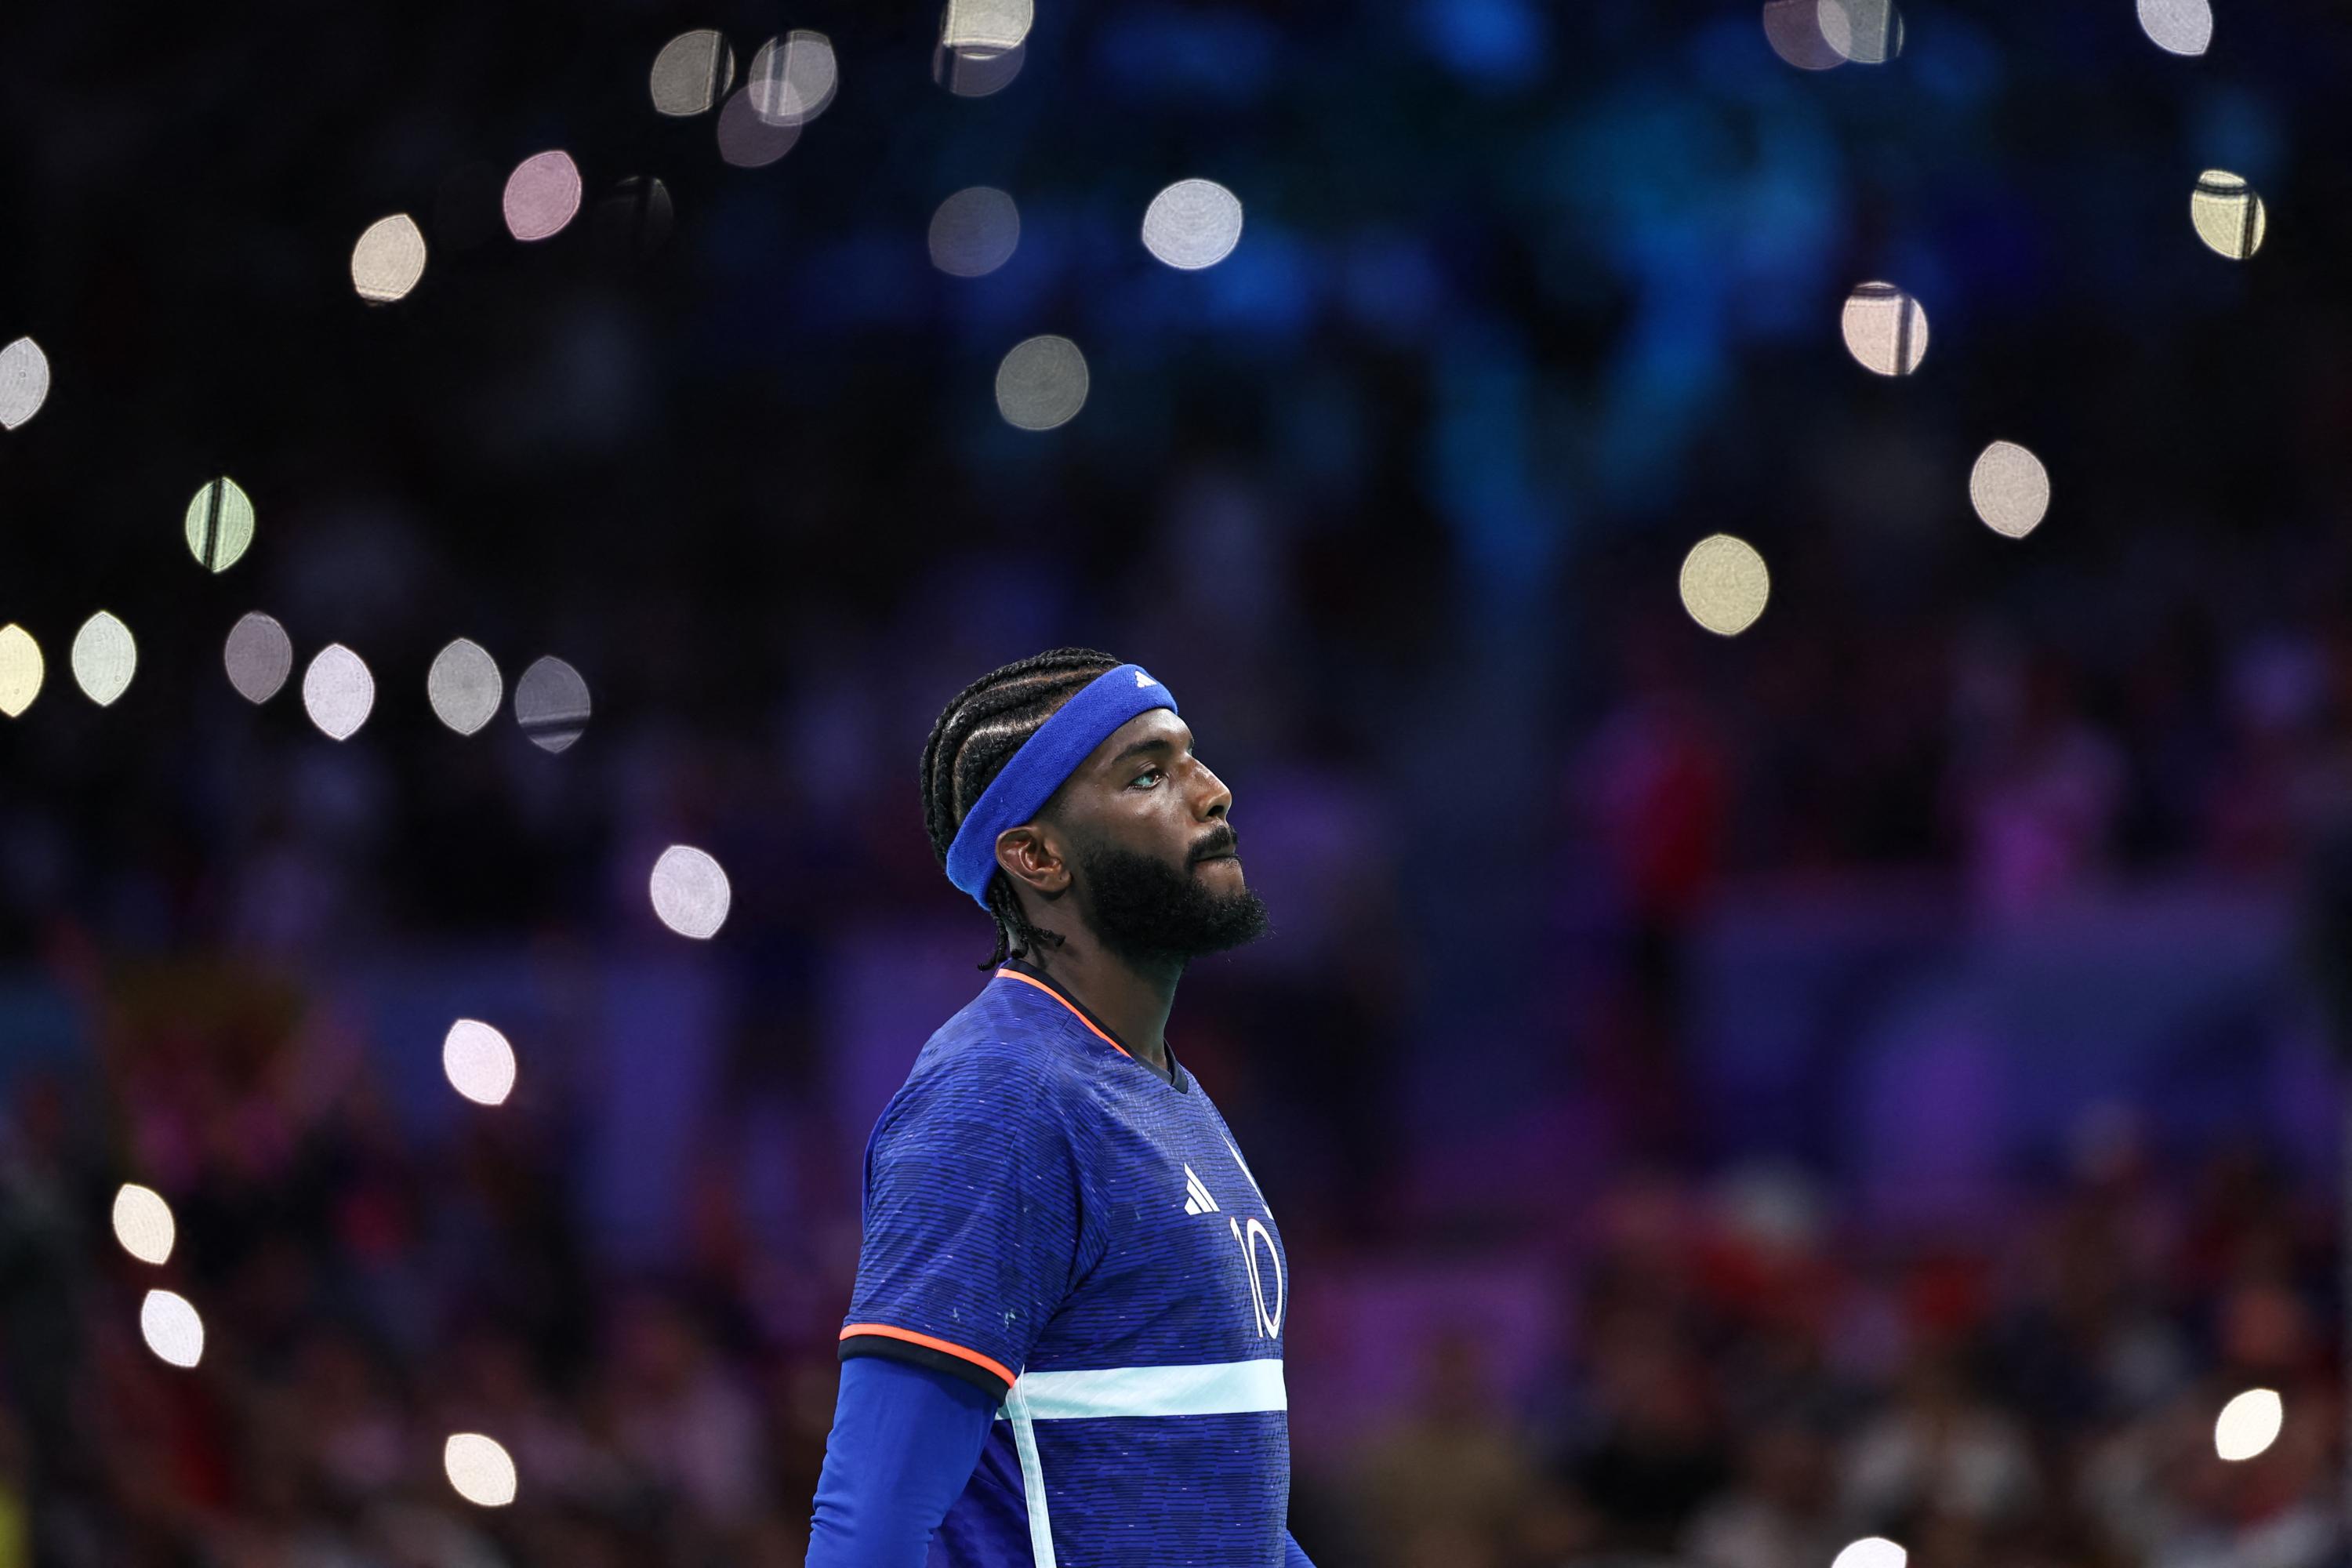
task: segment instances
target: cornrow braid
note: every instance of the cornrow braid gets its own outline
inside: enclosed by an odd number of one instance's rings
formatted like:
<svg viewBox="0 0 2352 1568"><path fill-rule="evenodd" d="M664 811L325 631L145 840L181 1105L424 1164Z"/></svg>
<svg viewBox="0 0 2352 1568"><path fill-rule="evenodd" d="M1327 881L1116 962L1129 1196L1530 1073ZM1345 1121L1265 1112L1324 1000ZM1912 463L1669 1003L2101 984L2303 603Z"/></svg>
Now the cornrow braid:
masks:
<svg viewBox="0 0 2352 1568"><path fill-rule="evenodd" d="M927 831L936 858L942 868L964 816L1021 745L1080 689L1122 661L1099 650L1062 647L1001 667L961 689L941 712L925 746L919 773ZM1062 934L1033 926L1024 915L1013 886L1000 868L986 884L987 904L998 928L995 950L979 968L992 970L1010 956L1063 943Z"/></svg>

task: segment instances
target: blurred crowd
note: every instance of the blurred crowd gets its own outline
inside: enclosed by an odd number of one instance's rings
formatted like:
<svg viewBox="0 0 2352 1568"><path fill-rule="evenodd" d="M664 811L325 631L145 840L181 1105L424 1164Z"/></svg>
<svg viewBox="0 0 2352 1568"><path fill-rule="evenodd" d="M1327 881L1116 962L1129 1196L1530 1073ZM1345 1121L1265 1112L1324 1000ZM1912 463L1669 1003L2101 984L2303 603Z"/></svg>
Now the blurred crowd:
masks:
<svg viewBox="0 0 2352 1568"><path fill-rule="evenodd" d="M1320 1279L1447 1246L1540 1258L1553 1281L1550 1351L1522 1365L1472 1326L1397 1346L1419 1392L1296 1452L1297 1534L1325 1568L1823 1567L1844 1541L1885 1533L1929 1568L2309 1568L2340 1560L2341 1300L2326 1175L2262 1124L2187 1139L2164 1116L2021 1173L1990 1229L1887 1232L1833 1158L1784 1189L1743 1187L1693 1077L1693 972L1712 916L1742 889L1914 878L1950 910L1955 943L2166 885L2255 891L2308 934L2261 997L2291 1013L2309 981L2352 1036L2352 375L2346 241L2345 40L2288 15L2232 10L2210 60L2160 56L2117 7L1944 10L1890 68L1800 74L1768 49L1752 5L1268 0L1045 8L1019 81L968 101L927 80L929 16L810 0L842 56L839 100L772 169L722 167L705 121L655 118L643 72L672 32L717 23L747 52L773 20L580 5L558 15L446 4L352 4L274 32L204 8L128 26L99 5L32 7L0 60L1 174L27 232L0 252L0 296L58 367L52 402L0 451L10 619L49 649L49 685L0 749L0 1568L467 1568L797 1563L835 1390L834 1339L856 1259L859 1120L940 1015L847 1026L988 948L923 843L914 763L941 703L993 664L1072 642L1147 663L1181 694L1277 934L1187 979L1171 1038L1223 1109L1279 1207L1308 1330ZM710 1103L691 1136L660 1268L600 1235L586 1100L531 1099L593 1028L589 1001L532 1041L513 1106L423 1126L354 976L516 955L555 967L688 966L723 997ZM560 141L601 195L650 171L677 202L667 245L509 244L492 208L504 168ZM594 710L569 752L438 727L424 670L461 634L515 674L543 652L580 668ZM341 745L308 725L294 685L257 710L222 676L220 639L252 608L371 662L377 708ZM1229 184L1249 216L1230 259L1180 277L1132 243L1151 192L1196 174ZM1773 575L1763 618L1729 641L1691 626L1674 597L1683 552L1718 529L1756 542ZM1003 350L1043 331L1082 343L1093 393L1061 431L1009 430L988 396ZM1918 374L1883 382L1845 355L1834 325L1849 288L1886 277L1935 322ZM987 279L938 275L922 236L942 198L992 182L1019 202L1021 248ZM2023 542L1995 537L1969 510L1969 461L1994 437L2031 445L2053 476L2050 518ZM736 900L718 941L688 946L651 920L646 868L674 841L716 855ZM432 258L415 296L372 311L349 291L351 242L386 211L415 211ZM2271 239L2242 267L2197 244L2187 194L2207 166L2242 172L2271 203ZM174 533L189 494L228 471L258 511L247 562L207 577ZM142 639L137 678L105 710L72 691L63 649L102 599ZM439 1473L444 1437L493 1433L521 1473L511 1508L471 1509ZM132 1264L104 1225L122 1180L156 1186L182 1221L167 1269ZM139 1343L138 1296L163 1279L205 1313L202 1363L168 1368ZM2281 1392L2286 1426L2259 1458L2215 1457L2219 1405L2251 1385ZM1496 1177L1489 1131L1530 1110L1559 1117L1535 1165ZM1532 1229L1497 1226L1510 1185L1552 1200ZM738 1180L766 1149L789 1167L772 1203ZM633 1048L656 1084L678 1042L651 1028ZM1292 1391L1303 1431L1319 1395L1307 1343Z"/></svg>
<svg viewBox="0 0 2352 1568"><path fill-rule="evenodd" d="M0 1176L0 1564L92 1568L466 1568L797 1563L832 1409L835 1335L855 1259L855 1225L763 1235L728 1187L699 1192L677 1266L641 1274L606 1261L568 1184L559 1126L534 1115L484 1116L440 1149L405 1136L362 1071L322 1097L315 1084L336 1047L283 990L209 977L180 993L215 997L215 1029L135 1023L107 1037L108 1082L31 1075L11 1099ZM1297 1443L1293 1522L1311 1553L1338 1568L1530 1568L1652 1563L1697 1568L1823 1568L1848 1541L1885 1535L1936 1568L2313 1568L2340 1560L2341 1365L2330 1323L2336 1247L2325 1196L2290 1184L2257 1142L2181 1149L2110 1119L1990 1237L1869 1236L1822 1187L1784 1172L1721 1182L1656 1169L1619 1171L1570 1227L1514 1243L1556 1272L1562 1310L1533 1366L1504 1369L1474 1318L1382 1351L1413 1363L1412 1395L1338 1441ZM180 1224L173 1261L154 1270L118 1250L103 1218L128 1162L170 1198ZM460 1502L440 1471L443 1440L460 1431L491 1434L514 1456L520 1495L495 1510ZM201 1303L206 1340L195 1369L168 1367L140 1344L138 1297L164 1282ZM2259 1386L2282 1394L2284 1428L2255 1459L2217 1458L2213 1423L2229 1396ZM1330 1318L1344 1240L1300 1226L1291 1238L1303 1335ZM1292 1386L1302 1413L1318 1399L1311 1345Z"/></svg>

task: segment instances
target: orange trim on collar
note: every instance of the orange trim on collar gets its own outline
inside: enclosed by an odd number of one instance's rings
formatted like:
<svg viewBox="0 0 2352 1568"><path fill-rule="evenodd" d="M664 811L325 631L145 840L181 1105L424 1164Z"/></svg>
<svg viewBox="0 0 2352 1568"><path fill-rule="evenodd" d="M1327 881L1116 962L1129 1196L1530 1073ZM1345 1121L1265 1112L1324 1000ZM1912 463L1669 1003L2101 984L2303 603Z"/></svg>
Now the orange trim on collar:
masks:
<svg viewBox="0 0 2352 1568"><path fill-rule="evenodd" d="M1009 968L1001 968L993 973L995 977L1012 978L1037 988L1061 1004L1090 1031L1125 1057L1134 1059L1129 1052L1108 1035L1097 1026L1065 997L1052 987L1034 978Z"/></svg>

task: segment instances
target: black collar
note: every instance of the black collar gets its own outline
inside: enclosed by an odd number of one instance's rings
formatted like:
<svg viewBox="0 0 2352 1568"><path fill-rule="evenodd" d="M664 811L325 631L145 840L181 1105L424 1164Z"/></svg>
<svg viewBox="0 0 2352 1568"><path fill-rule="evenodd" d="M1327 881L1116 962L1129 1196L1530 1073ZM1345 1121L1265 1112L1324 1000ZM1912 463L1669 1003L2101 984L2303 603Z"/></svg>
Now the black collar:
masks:
<svg viewBox="0 0 2352 1568"><path fill-rule="evenodd" d="M1017 957L1008 958L1003 965L1048 989L1055 996L1121 1052L1180 1092L1189 1092L1189 1075L1183 1072L1171 1046L1163 1042L1170 1067L1169 1073L1162 1075L1124 1042L1110 1026L1073 997L1041 969Z"/></svg>

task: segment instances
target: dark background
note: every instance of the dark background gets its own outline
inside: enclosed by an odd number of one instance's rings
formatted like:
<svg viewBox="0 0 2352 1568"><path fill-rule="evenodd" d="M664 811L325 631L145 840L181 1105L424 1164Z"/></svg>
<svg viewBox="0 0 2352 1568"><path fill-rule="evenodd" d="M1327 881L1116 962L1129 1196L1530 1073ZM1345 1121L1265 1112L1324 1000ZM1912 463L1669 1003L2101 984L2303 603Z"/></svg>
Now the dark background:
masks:
<svg viewBox="0 0 2352 1568"><path fill-rule="evenodd" d="M1062 643L1099 647L1166 679L1219 773L1278 935L1189 975L1169 1036L1236 1128L1290 1247L1295 1531L1320 1563L1507 1568L1639 1559L1794 1568L1879 1532L1928 1563L2326 1562L2340 1449L2331 1189L2342 1089L2325 1001L2345 973L2328 864L2352 810L2352 315L2344 294L2352 31L2334 8L2227 6L2202 59L2161 53L2122 5L1915 7L1900 60L1807 74L1773 56L1753 6L1479 0L1044 5L1016 81L976 100L934 84L930 10L808 6L16 7L0 26L0 337L36 336L56 375L39 416L0 439L0 614L40 640L48 682L0 748L0 1563L797 1563L830 1410L866 1131L925 1037L978 985L991 934L923 843L915 762L944 701L989 667ZM645 74L664 40L702 26L750 52L789 26L831 37L840 96L770 168L724 165L711 120L656 116ZM561 756L499 720L461 739L424 701L433 652L463 635L517 676L551 652L586 676L594 716ZM1675 597L1683 553L1717 531L1751 540L1774 574L1764 618L1731 640L1694 626ZM1181 274L1137 242L1150 195L1193 175L1230 186L1248 218L1226 261ZM1008 427L990 391L1004 351L1041 331L1081 345L1092 395L1060 430ZM1020 248L984 279L933 270L923 235L941 199L983 183L1020 204ZM1916 376L1870 375L1838 339L1845 294L1874 279L1910 290L1933 328ZM2025 443L2053 475L2049 521L2020 542L1974 520L1967 473L1991 439ZM716 854L736 901L708 945L655 922L645 878L669 842ZM588 205L554 239L517 244L496 214L506 172L553 146L579 161ZM2206 168L2242 174L2269 205L2267 241L2240 264L2197 242L2188 193ZM376 710L340 745L303 718L299 668L331 641L370 662ZM514 1038L521 1085L494 1111L450 1092L436 1045L461 1015ZM371 308L348 276L360 230L405 210L431 252L410 298ZM254 497L256 543L217 577L180 540L187 499L222 473ZM293 634L296 679L257 710L228 688L220 644L257 607ZM73 689L66 649L101 606L139 637L137 679L104 710ZM521 1468L515 1507L471 1510L438 1474L444 1436L498 1434ZM121 1255L105 1216L126 1179L172 1199L182 1238L162 1271ZM205 1312L205 1360L183 1373L139 1346L138 1299L163 1282ZM2242 1466L2212 1457L2213 1414L2252 1385L2286 1396L2279 1445ZM617 237L597 204L634 175L663 180L677 217L659 245Z"/></svg>

